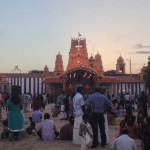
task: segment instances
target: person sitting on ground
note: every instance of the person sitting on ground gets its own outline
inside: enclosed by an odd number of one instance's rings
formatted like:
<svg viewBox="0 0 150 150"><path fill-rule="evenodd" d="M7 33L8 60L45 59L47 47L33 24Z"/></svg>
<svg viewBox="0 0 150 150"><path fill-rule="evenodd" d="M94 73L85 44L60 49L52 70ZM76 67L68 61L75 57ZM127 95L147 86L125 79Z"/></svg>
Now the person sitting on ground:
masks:
<svg viewBox="0 0 150 150"><path fill-rule="evenodd" d="M69 123L66 124L62 127L61 127L60 131L60 135L59 136L61 140L72 140L73 138L73 130L74 120L74 116L73 115L69 117Z"/></svg>
<svg viewBox="0 0 150 150"><path fill-rule="evenodd" d="M27 127L25 131L30 135L33 134L34 136L36 131L37 132L35 128L36 125L34 121L33 123L32 117L29 117L30 122L30 126ZM34 129L35 132L33 132Z"/></svg>
<svg viewBox="0 0 150 150"><path fill-rule="evenodd" d="M9 133L10 133L8 129L8 120L6 116L6 120L5 118L2 122L3 130L1 134L1 138L4 138L5 139L9 137Z"/></svg>
<svg viewBox="0 0 150 150"><path fill-rule="evenodd" d="M42 113L40 112L39 108L35 108L33 112L32 113L32 122L41 122L42 117Z"/></svg>
<svg viewBox="0 0 150 150"><path fill-rule="evenodd" d="M137 136L137 131L138 127L136 123L135 122L135 116L131 115L127 115L126 114L125 119L123 119L120 123L120 133L123 128L127 128L129 131L129 136L132 138L136 138Z"/></svg>
<svg viewBox="0 0 150 150"><path fill-rule="evenodd" d="M136 150L136 148L135 141L131 138L128 136L129 130L126 128L122 128L121 131L121 135L114 140L111 150Z"/></svg>
<svg viewBox="0 0 150 150"><path fill-rule="evenodd" d="M54 140L59 134L57 131L56 126L54 121L50 119L50 115L49 113L45 113L44 116L44 121L41 122L37 133L41 140L47 141L50 140Z"/></svg>
<svg viewBox="0 0 150 150"><path fill-rule="evenodd" d="M50 104L51 113L52 117L56 117L60 114L61 108L60 110L60 106L53 102L53 103Z"/></svg>

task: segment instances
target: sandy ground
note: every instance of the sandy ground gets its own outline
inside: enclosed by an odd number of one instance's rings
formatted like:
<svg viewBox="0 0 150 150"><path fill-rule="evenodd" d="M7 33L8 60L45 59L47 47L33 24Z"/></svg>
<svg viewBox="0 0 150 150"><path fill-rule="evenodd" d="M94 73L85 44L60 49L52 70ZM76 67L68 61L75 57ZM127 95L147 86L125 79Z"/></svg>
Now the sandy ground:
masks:
<svg viewBox="0 0 150 150"><path fill-rule="evenodd" d="M80 150L80 146L72 144L72 141L62 141L58 139L57 139L54 141L41 141L38 137L37 135L29 135L24 132L23 135L23 137L21 141L16 141L10 142L9 139L1 139L0 137L0 150ZM94 150L102 149L100 150L110 150L112 144L117 134L118 129L118 125L121 119L122 118L117 118L116 121L116 125L110 125L109 128L110 138L110 142L105 148L101 148L101 146L100 146ZM50 118L53 119L56 123L56 124L58 131L60 130L61 126L62 126L68 122L64 120L60 120L59 118ZM32 115L30 114L33 112L28 112L24 114L26 119L25 124L25 129L29 124L28 117ZM135 139L136 144L137 146L137 150L142 150L141 144L141 140L137 139ZM43 113L48 112L50 113L50 107L51 106L47 105ZM3 117L7 116L6 115L6 111L3 111ZM2 131L2 127L0 124L0 132ZM38 128L38 125L35 126ZM88 149L90 149L89 147Z"/></svg>

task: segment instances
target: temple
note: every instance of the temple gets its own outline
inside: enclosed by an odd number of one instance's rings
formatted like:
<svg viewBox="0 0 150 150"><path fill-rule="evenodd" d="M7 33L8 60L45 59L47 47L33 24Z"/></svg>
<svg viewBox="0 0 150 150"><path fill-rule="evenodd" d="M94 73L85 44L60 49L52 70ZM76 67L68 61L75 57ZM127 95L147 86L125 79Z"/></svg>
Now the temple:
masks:
<svg viewBox="0 0 150 150"><path fill-rule="evenodd" d="M86 44L86 38L79 37L77 38L72 38L70 47L68 63L66 69L64 69L63 61L63 57L60 52L56 56L54 71L50 72L48 67L46 64L42 72L34 72L30 72L25 74L20 72L14 73L16 72L8 73L0 73L0 92L10 92L11 86L13 85L17 85L21 86L22 93L26 93L28 92L32 94L45 93L53 93L58 94L63 91L71 92L76 90L77 86L82 85L85 89L85 91L90 92L95 86L100 85L107 87L107 92L116 94L122 92L126 92L135 93L139 94L141 90L146 90L145 85L143 79L143 70L142 68L141 73L137 74L126 74L126 66L123 58L121 54L117 60L115 74L109 74L105 73L103 66L102 59L101 55L98 53L94 56L88 56L88 52Z"/></svg>
<svg viewBox="0 0 150 150"><path fill-rule="evenodd" d="M89 59L86 44L86 39L84 38L73 38L75 39L71 39L71 47L70 49L68 63L67 68L64 72L63 68L63 64L62 57L59 53L56 57L55 71L53 72L58 72L53 76L48 76L42 81L47 85L46 88L49 92L55 92L57 86L57 91L58 93L62 91L62 90L67 91L75 91L77 87L77 86L81 85L86 88L84 90L88 91L92 90L95 86L100 85L104 85L108 87L112 85L112 83L115 84L118 82L117 78L112 77L104 76L103 66L102 64L101 55L97 53L94 59L92 55Z"/></svg>

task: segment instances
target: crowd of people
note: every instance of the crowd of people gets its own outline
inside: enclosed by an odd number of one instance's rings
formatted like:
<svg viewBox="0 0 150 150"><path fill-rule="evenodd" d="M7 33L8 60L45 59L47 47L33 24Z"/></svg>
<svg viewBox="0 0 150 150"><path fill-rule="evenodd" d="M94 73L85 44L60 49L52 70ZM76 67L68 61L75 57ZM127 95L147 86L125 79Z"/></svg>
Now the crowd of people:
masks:
<svg viewBox="0 0 150 150"><path fill-rule="evenodd" d="M115 117L121 117L120 127L117 137L114 141L112 146L112 150L127 149L124 147L127 143L129 150L136 150L136 145L134 141L135 138L140 138L144 150L149 150L150 148L150 128L150 119L147 111L149 104L149 97L142 91L140 95L125 93L124 95L122 92L116 96L114 94L110 95L106 91L105 87L95 87L94 91L88 95L84 93L84 89L82 86L78 86L76 92L69 94L64 91L63 90L61 94L54 98L47 94L40 94L33 96L29 93L21 94L20 90L16 88L12 89L11 94L8 93L0 94L1 109L7 110L7 117L3 119L2 123L4 127L0 137L5 138L9 137L10 141L18 140L22 140L22 132L24 129L24 114L27 112L32 112L29 118L30 125L24 130L29 134L34 134L38 136L42 141L49 140L54 140L58 138L62 140L72 140L73 144L81 145L81 150L86 150L88 147L93 148L97 148L100 143L103 148L109 143L109 130L108 126L110 114L115 121ZM68 120L69 122L60 129L60 131L56 128L56 124L51 118L52 114L53 117L58 117L63 120ZM42 112L43 112L47 103L49 103L51 107L51 114L46 112L42 117ZM134 111L137 111L137 115L135 115ZM40 125L37 128L36 124Z"/></svg>

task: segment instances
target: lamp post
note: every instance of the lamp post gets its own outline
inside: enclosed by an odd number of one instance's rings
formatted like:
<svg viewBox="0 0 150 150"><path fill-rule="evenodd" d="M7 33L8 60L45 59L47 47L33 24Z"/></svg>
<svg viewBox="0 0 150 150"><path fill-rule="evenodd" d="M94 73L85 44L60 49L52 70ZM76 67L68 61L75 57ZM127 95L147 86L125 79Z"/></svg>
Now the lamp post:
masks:
<svg viewBox="0 0 150 150"><path fill-rule="evenodd" d="M130 74L130 85L129 83L130 87L129 85L130 90L129 88L130 92L131 95L132 91L132 75L131 62L131 56L129 60L128 58L127 61L129 61Z"/></svg>

